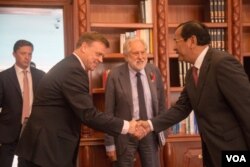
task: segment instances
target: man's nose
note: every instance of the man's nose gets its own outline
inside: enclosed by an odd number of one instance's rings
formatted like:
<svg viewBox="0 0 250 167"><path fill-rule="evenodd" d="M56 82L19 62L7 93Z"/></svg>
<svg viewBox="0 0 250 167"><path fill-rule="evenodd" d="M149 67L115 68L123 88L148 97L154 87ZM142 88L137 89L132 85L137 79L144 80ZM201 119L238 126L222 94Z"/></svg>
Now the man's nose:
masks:
<svg viewBox="0 0 250 167"><path fill-rule="evenodd" d="M24 55L25 59L31 59L31 55L27 54Z"/></svg>
<svg viewBox="0 0 250 167"><path fill-rule="evenodd" d="M103 56L99 56L98 59L98 60L101 64L103 61Z"/></svg>
<svg viewBox="0 0 250 167"><path fill-rule="evenodd" d="M145 56L145 54L141 52L138 53L138 58L144 58Z"/></svg>
<svg viewBox="0 0 250 167"><path fill-rule="evenodd" d="M176 47L174 47L174 51L177 52L178 52L178 51Z"/></svg>

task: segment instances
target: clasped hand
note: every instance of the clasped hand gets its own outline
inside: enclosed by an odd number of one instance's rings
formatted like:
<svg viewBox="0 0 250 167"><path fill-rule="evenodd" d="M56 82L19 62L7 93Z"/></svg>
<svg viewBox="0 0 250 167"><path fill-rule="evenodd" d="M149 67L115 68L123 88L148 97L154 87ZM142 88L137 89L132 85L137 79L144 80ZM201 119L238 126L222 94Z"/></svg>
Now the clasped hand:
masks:
<svg viewBox="0 0 250 167"><path fill-rule="evenodd" d="M139 140L146 136L150 131L151 133L151 129L149 123L146 121L141 121L143 120L137 121L133 120L129 122L130 125L128 133L130 134Z"/></svg>

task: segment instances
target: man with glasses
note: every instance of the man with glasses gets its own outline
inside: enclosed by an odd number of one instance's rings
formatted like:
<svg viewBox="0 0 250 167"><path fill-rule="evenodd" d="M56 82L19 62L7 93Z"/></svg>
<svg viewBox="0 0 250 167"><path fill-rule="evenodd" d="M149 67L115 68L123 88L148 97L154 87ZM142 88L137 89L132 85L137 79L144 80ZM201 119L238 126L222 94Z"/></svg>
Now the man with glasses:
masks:
<svg viewBox="0 0 250 167"><path fill-rule="evenodd" d="M168 128L186 118L193 109L196 117L201 139L203 159L204 166L209 167L220 167L222 164L222 151L231 151L250 150L250 86L248 77L239 61L231 55L226 52L211 48L210 45L210 36L207 27L202 23L195 21L191 21L180 24L175 31L176 50L180 59L193 64L193 68L188 71L186 77L186 84L176 104L163 114L148 121L141 122L141 125L148 131L153 131L158 132Z"/></svg>

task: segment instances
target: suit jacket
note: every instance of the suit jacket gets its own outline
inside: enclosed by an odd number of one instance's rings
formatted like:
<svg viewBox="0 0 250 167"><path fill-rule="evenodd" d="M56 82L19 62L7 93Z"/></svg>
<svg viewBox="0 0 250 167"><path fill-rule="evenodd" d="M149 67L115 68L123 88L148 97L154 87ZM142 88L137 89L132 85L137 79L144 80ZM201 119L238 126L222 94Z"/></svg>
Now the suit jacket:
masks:
<svg viewBox="0 0 250 167"><path fill-rule="evenodd" d="M1 72L0 73L0 107L2 108L2 112L0 114L0 143L12 143L18 139L21 128L21 124L22 108L23 102L21 90L16 73L14 66L10 68ZM43 71L30 67L32 79L33 89L33 93L35 94L38 84L41 79L45 73Z"/></svg>
<svg viewBox="0 0 250 167"><path fill-rule="evenodd" d="M201 65L197 89L195 86L191 71L188 71L186 78L186 84L175 106L174 106L165 114L152 120L155 131L160 131L169 127L187 117L193 108L196 117L201 138L203 146L203 159L206 166L215 167L221 165L221 150L250 150L250 87L249 80L242 66L233 56L218 50L209 48L209 49ZM209 153L211 160L209 160L208 153Z"/></svg>
<svg viewBox="0 0 250 167"><path fill-rule="evenodd" d="M108 133L112 135L117 135L121 133L123 125L123 120L109 116L106 113L98 112L94 106L91 95L89 93L89 86L88 73L84 70L76 56L72 55L67 57L53 67L44 77L40 83L33 106L32 113L29 119L17 146L17 155L24 157L25 159L43 167L72 167L76 165L76 161L79 143L81 122L92 128Z"/></svg>
<svg viewBox="0 0 250 167"><path fill-rule="evenodd" d="M132 90L131 85L129 73L128 63L125 63L120 66L116 68L112 69L108 76L106 87L105 96L105 112L106 112L112 115L129 121L132 120L133 110ZM166 110L164 90L163 84L159 70L152 64L148 63L145 68L145 71L147 76L151 94L152 98L153 116L155 116ZM130 138L126 135L119 135L115 141L113 137L109 135L105 135L105 146L115 145L120 148L118 154L124 151L127 144L127 140Z"/></svg>

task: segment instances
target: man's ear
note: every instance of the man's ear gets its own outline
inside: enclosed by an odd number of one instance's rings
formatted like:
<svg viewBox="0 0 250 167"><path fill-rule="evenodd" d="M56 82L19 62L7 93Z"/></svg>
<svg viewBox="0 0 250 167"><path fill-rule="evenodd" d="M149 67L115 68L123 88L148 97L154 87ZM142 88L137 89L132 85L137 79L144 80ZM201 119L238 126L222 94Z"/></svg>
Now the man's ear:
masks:
<svg viewBox="0 0 250 167"><path fill-rule="evenodd" d="M84 41L81 45L81 51L85 53L86 49L88 48L88 44L85 42Z"/></svg>
<svg viewBox="0 0 250 167"><path fill-rule="evenodd" d="M128 59L128 55L127 54L122 54L124 55L124 59L127 63Z"/></svg>
<svg viewBox="0 0 250 167"><path fill-rule="evenodd" d="M197 37L194 35L193 35L189 38L191 45L190 43L191 48L195 48L193 47L197 46Z"/></svg>

